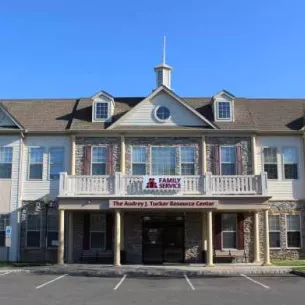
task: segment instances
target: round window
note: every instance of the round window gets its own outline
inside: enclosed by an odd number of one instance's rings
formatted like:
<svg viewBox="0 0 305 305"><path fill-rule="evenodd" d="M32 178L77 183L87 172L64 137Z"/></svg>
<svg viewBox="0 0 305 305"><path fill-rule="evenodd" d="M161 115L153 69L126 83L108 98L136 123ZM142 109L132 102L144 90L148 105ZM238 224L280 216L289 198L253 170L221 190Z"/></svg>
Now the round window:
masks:
<svg viewBox="0 0 305 305"><path fill-rule="evenodd" d="M163 106L161 106L157 108L155 114L156 114L156 118L159 120L164 121L169 119L170 117L170 111L167 107Z"/></svg>

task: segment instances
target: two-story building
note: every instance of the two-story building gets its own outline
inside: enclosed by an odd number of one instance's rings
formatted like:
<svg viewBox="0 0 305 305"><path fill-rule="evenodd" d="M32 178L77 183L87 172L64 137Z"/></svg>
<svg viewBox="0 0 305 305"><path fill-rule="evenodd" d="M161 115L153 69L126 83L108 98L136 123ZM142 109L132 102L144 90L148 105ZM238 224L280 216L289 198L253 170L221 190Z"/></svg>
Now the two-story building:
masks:
<svg viewBox="0 0 305 305"><path fill-rule="evenodd" d="M19 157L18 188L17 210L18 246L20 260L55 260L56 251L58 262L112 262L116 265L123 263L206 263L210 265L219 262L253 262L270 264L270 258L299 258L305 255L304 133L304 100L258 99L239 98L224 90L212 97L202 98L182 98L171 90L171 67L164 63L155 68L157 87L147 97L116 97L102 90L90 98L60 100L1 101L7 118L14 119L22 152ZM6 153L0 156L0 170L5 168ZM0 134L0 150L10 144L4 144ZM12 207L12 200L6 195L6 203ZM0 184L14 181L3 181L0 177Z"/></svg>

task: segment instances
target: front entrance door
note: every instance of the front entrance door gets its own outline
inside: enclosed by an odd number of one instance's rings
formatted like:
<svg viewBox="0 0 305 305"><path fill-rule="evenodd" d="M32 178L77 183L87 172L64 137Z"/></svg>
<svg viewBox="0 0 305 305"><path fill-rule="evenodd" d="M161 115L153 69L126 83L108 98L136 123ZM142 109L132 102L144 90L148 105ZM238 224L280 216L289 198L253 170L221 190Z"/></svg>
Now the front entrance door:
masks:
<svg viewBox="0 0 305 305"><path fill-rule="evenodd" d="M184 260L184 224L183 217L179 216L175 217L159 217L154 216L150 217L143 217L143 263L150 264L173 263L182 263Z"/></svg>

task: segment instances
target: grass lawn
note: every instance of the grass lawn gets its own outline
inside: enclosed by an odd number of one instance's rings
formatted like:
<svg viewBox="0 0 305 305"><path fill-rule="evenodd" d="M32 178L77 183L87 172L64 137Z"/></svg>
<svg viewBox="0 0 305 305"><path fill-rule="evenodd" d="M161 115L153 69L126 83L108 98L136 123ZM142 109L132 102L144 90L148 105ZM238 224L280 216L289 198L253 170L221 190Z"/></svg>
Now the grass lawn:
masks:
<svg viewBox="0 0 305 305"><path fill-rule="evenodd" d="M305 268L305 260L272 260L272 264L278 266L304 266Z"/></svg>
<svg viewBox="0 0 305 305"><path fill-rule="evenodd" d="M305 267L297 267L299 268L295 268L294 270L299 271L301 271L305 273Z"/></svg>
<svg viewBox="0 0 305 305"><path fill-rule="evenodd" d="M25 263L19 262L0 262L0 268L3 267L8 267L19 268L26 267L41 266L45 266L52 265L51 263L39 262L29 263L23 262Z"/></svg>

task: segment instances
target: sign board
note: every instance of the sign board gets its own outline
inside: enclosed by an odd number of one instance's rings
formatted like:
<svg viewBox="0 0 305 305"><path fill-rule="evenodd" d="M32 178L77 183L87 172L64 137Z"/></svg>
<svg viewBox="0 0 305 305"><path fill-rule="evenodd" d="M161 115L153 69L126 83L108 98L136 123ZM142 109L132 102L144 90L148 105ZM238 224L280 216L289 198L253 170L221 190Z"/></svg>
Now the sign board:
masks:
<svg viewBox="0 0 305 305"><path fill-rule="evenodd" d="M12 231L12 227L10 226L6 226L5 229L5 247L11 247L11 241Z"/></svg>
<svg viewBox="0 0 305 305"><path fill-rule="evenodd" d="M52 246L58 246L59 242L58 244L58 240L52 240L51 243Z"/></svg>
<svg viewBox="0 0 305 305"><path fill-rule="evenodd" d="M218 201L216 200L165 200L159 199L161 200L109 200L109 208L132 209L132 208L143 209L197 209L212 208L216 208Z"/></svg>
<svg viewBox="0 0 305 305"><path fill-rule="evenodd" d="M170 190L171 191L175 190L176 191L180 191L183 187L183 177L179 176L144 176L143 183L143 190L146 191L166 191Z"/></svg>

